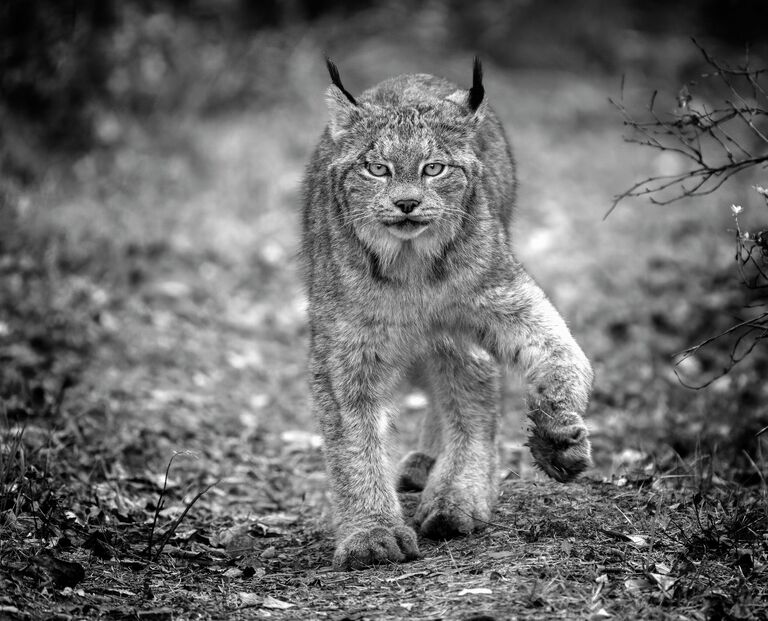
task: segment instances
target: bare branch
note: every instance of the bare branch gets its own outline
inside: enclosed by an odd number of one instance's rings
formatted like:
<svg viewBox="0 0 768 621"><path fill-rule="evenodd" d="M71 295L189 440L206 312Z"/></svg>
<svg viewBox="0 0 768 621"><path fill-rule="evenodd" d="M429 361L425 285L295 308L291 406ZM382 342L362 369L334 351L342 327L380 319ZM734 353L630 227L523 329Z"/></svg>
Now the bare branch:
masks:
<svg viewBox="0 0 768 621"><path fill-rule="evenodd" d="M716 80L727 93L714 107L696 100L692 91L694 83L685 84L677 94L677 108L664 114L657 110L657 90L652 94L645 119L637 119L628 111L623 98L618 101L608 100L617 108L630 132L624 141L663 152L677 155L688 166L683 172L648 176L615 196L604 218L611 214L620 202L628 198L646 197L655 205L667 205L681 199L711 195L722 187L726 181L747 170L768 168L768 136L763 128L768 122L768 96L762 81L768 76L768 69L752 69L747 55L743 67L733 67L716 59L693 39L710 70L701 77ZM675 373L681 383L692 388L703 388L728 372L768 339L768 297L744 305L754 316L740 320L729 328L677 354ZM736 227L736 249L735 258L742 283L748 290L760 292L768 289L768 226L757 232L742 231L737 216L743 209L735 204L732 208ZM722 371L700 386L689 386L678 373L679 364L703 348L721 339L730 339L728 358ZM768 209L768 189L754 187L763 197ZM764 312L754 315L754 308Z"/></svg>

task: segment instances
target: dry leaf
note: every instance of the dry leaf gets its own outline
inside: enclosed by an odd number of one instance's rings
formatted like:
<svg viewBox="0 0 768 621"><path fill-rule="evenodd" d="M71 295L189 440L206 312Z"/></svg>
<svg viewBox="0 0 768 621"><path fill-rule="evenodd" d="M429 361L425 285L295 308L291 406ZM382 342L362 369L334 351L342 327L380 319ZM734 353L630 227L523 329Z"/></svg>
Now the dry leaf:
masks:
<svg viewBox="0 0 768 621"><path fill-rule="evenodd" d="M645 537L640 535L627 535L629 542L633 545L638 548L644 548L649 546L649 545Z"/></svg>
<svg viewBox="0 0 768 621"><path fill-rule="evenodd" d="M263 598L262 607L272 609L277 609L284 610L292 607L295 605L290 603L280 600L268 595Z"/></svg>
<svg viewBox="0 0 768 621"><path fill-rule="evenodd" d="M254 520L262 525L269 527L289 526L295 523L299 520L299 515L285 512L276 512L259 516Z"/></svg>
<svg viewBox="0 0 768 621"><path fill-rule="evenodd" d="M430 573L427 571L418 571L416 572L411 572L402 574L398 576L387 578L385 582L394 582L417 576L427 575Z"/></svg>
<svg viewBox="0 0 768 621"><path fill-rule="evenodd" d="M598 529L603 533L615 539L631 543L633 545L638 548L643 548L649 545L645 536L639 535L628 535L621 532L608 529Z"/></svg>
<svg viewBox="0 0 768 621"><path fill-rule="evenodd" d="M0 615L3 615L4 619L6 614L9 618L15 618L17 617L22 618L19 610L17 607L9 605L0 606Z"/></svg>
<svg viewBox="0 0 768 621"><path fill-rule="evenodd" d="M511 551L499 551L497 552L489 552L488 557L492 559L497 560L506 559L519 554Z"/></svg>
<svg viewBox="0 0 768 621"><path fill-rule="evenodd" d="M488 588L466 588L461 590L458 594L459 596L472 595L492 595L492 590Z"/></svg>
<svg viewBox="0 0 768 621"><path fill-rule="evenodd" d="M650 575L656 583L661 591L664 597L669 598L673 597L676 581L678 579L657 573L650 573Z"/></svg>
<svg viewBox="0 0 768 621"><path fill-rule="evenodd" d="M270 546L261 552L260 557L262 559L269 559L273 558L277 556L277 551L274 546Z"/></svg>
<svg viewBox="0 0 768 621"><path fill-rule="evenodd" d="M638 594L645 591L651 590L653 586L651 582L644 578L632 578L624 581L624 585L626 590L630 593L634 594Z"/></svg>
<svg viewBox="0 0 768 621"><path fill-rule="evenodd" d="M260 605L262 601L261 597L254 593L244 592L239 592L238 596L243 606L255 606Z"/></svg>
<svg viewBox="0 0 768 621"><path fill-rule="evenodd" d="M228 578L237 578L243 575L243 570L239 568L235 567L231 567L225 571L222 575Z"/></svg>

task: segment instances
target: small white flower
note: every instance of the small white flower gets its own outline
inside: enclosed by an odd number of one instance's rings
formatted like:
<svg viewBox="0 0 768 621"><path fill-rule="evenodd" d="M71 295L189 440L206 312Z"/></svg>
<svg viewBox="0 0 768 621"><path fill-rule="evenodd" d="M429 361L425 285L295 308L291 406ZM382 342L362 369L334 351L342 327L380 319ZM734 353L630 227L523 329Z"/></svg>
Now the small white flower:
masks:
<svg viewBox="0 0 768 621"><path fill-rule="evenodd" d="M733 204L732 203L731 208L732 213L734 216L741 213L743 209L742 206Z"/></svg>
<svg viewBox="0 0 768 621"><path fill-rule="evenodd" d="M757 192L764 196L768 197L768 188L765 188L761 186L752 186Z"/></svg>

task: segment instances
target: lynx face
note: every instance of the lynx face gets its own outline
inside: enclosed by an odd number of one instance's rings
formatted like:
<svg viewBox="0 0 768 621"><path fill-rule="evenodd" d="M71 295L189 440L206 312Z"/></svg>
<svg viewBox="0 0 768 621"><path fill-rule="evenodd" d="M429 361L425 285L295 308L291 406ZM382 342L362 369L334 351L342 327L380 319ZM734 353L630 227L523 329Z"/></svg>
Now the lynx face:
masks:
<svg viewBox="0 0 768 621"><path fill-rule="evenodd" d="M346 198L342 208L347 223L368 248L390 262L407 243L419 254L435 255L456 236L470 215L467 210L473 184L480 171L480 163L471 146L479 115L448 99L436 99L428 105L421 104L412 106L365 103L350 109L349 103L333 97L331 92L332 136L339 152L331 171L341 185L339 195Z"/></svg>

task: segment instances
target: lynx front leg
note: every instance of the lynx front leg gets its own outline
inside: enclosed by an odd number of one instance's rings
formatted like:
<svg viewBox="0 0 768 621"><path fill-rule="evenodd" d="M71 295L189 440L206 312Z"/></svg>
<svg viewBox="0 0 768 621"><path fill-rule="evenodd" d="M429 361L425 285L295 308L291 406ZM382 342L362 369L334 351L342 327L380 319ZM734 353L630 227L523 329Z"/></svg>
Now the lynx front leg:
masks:
<svg viewBox="0 0 768 621"><path fill-rule="evenodd" d="M422 444L434 452L431 457L436 457L414 520L420 524L422 534L433 539L441 539L468 533L489 520L496 495L496 474L497 460L496 437L498 421L498 366L486 352L477 347L444 338L438 342L430 362L431 395L435 411L427 421L426 431L432 431L437 422L435 414L440 414L437 438L424 438Z"/></svg>
<svg viewBox="0 0 768 621"><path fill-rule="evenodd" d="M418 557L419 553L414 531L404 523L394 484L387 444L391 415L388 399L397 373L371 345L371 339L355 339L346 334L344 338L329 339L314 336L311 359L313 400L324 438L327 469L334 494L337 526L337 545L333 563L337 569L349 569L387 562L400 562Z"/></svg>
<svg viewBox="0 0 768 621"><path fill-rule="evenodd" d="M550 476L561 482L569 482L591 465L591 446L582 416L587 407L592 379L592 369L586 357L571 335L564 321L539 288L520 267L507 284L490 290L476 302L477 317L483 321L478 327L483 342L491 351L508 364L521 366L529 383L528 415L532 423L529 445L536 464Z"/></svg>

